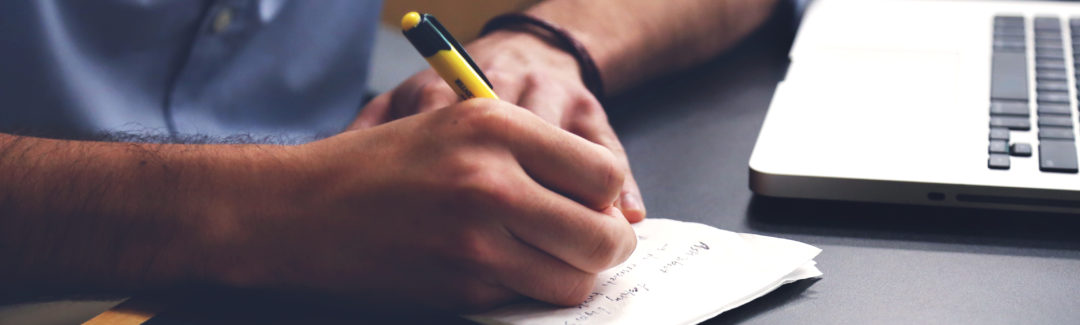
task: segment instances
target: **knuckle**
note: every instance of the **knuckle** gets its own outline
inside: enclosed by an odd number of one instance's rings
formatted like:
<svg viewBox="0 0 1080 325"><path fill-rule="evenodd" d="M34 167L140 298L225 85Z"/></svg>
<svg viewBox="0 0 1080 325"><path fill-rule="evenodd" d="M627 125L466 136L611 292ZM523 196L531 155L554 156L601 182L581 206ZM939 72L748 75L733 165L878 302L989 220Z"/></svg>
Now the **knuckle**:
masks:
<svg viewBox="0 0 1080 325"><path fill-rule="evenodd" d="M607 116L603 107L596 98L592 94L585 90L580 90L576 98L575 106L579 108L583 117L590 118L600 119L607 123Z"/></svg>
<svg viewBox="0 0 1080 325"><path fill-rule="evenodd" d="M473 135L485 138L497 137L501 136L506 129L516 125L511 115L515 113L508 106L492 100L474 99L467 102L461 105L456 105L454 113L457 117L467 125L469 129L475 132Z"/></svg>
<svg viewBox="0 0 1080 325"><path fill-rule="evenodd" d="M444 96L448 92L452 92L452 91L447 84L439 82L428 82L419 88L418 92L418 96L425 98L431 97Z"/></svg>
<svg viewBox="0 0 1080 325"><path fill-rule="evenodd" d="M505 72L501 70L491 70L490 72L486 72L485 76L486 76L493 86L500 87L505 87L518 80L509 73Z"/></svg>
<svg viewBox="0 0 1080 325"><path fill-rule="evenodd" d="M611 134L602 136L601 135L599 141L613 153L617 158L621 158L620 160L620 164L627 169L629 169L629 164L626 160L626 153L625 149L615 134Z"/></svg>
<svg viewBox="0 0 1080 325"><path fill-rule="evenodd" d="M471 229L460 232L449 245L451 249L450 253L456 261L459 266L474 273L480 274L489 273L495 259L496 253L488 237L482 231L475 229Z"/></svg>
<svg viewBox="0 0 1080 325"><path fill-rule="evenodd" d="M600 235L593 244L592 250L589 255L590 261L595 263L588 266L590 272L598 273L625 261L636 246L636 237L631 234L627 235L621 227L605 223L603 228L596 231Z"/></svg>
<svg viewBox="0 0 1080 325"><path fill-rule="evenodd" d="M453 91L445 83L439 82L430 82L420 87L418 91L417 102L417 106L422 109L428 109L439 108L447 103L452 103Z"/></svg>
<svg viewBox="0 0 1080 325"><path fill-rule="evenodd" d="M523 76L523 81L526 86L531 88L536 87L542 87L551 84L551 79L545 75L536 73L530 73Z"/></svg>
<svg viewBox="0 0 1080 325"><path fill-rule="evenodd" d="M485 160L475 156L472 160L462 163L452 177L452 190L458 194L455 200L461 208L465 208L469 211L489 211L496 208L511 206L517 202L518 198L508 180L509 176L502 173L495 167L478 161Z"/></svg>
<svg viewBox="0 0 1080 325"><path fill-rule="evenodd" d="M611 196L617 194L621 189L626 177L626 172L613 152L607 148L597 145L602 148L601 152L598 156L598 168L600 172L599 176L603 177L603 193L608 194Z"/></svg>
<svg viewBox="0 0 1080 325"><path fill-rule="evenodd" d="M451 154L440 162L439 173L444 177L449 190L460 192L464 190L475 190L472 183L477 181L477 175L485 172L486 164L472 154L459 151L450 153Z"/></svg>

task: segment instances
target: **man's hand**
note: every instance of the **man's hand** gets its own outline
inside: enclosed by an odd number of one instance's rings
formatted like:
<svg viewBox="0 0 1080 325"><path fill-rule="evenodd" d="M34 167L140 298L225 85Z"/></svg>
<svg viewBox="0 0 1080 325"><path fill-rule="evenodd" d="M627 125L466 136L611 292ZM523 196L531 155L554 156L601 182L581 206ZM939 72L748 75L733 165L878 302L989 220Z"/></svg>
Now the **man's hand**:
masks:
<svg viewBox="0 0 1080 325"><path fill-rule="evenodd" d="M41 139L0 134L0 254L0 297L91 292L128 292L206 283L358 299L367 304L402 306L415 303L454 310L479 310L523 296L566 306L582 302L593 287L596 274L625 260L636 246L636 238L626 218L613 206L626 176L612 151L551 125L524 109L500 101L477 99L365 129L345 132L330 138L299 146L131 144Z"/></svg>
<svg viewBox="0 0 1080 325"><path fill-rule="evenodd" d="M225 249L214 263L226 284L244 287L278 288L336 294L383 302L415 302L450 309L484 309L522 295L563 306L581 303L593 287L596 274L625 260L636 246L636 237L620 210L611 206L623 185L624 167L609 150L560 129L521 108L494 100L476 99L370 128L346 132L324 140L286 150L274 165L297 166L283 181L294 186L255 193L281 193L285 195L244 194L249 198L271 198L228 224L236 225L222 238Z"/></svg>
<svg viewBox="0 0 1080 325"><path fill-rule="evenodd" d="M615 154L618 167L625 175L626 180L614 206L620 208L629 222L637 222L643 219L646 213L638 186L632 175L625 151L607 120L603 107L582 83L578 66L573 57L530 34L500 30L470 44L468 50L489 79L500 99L524 107L551 124L605 147ZM374 99L361 113L350 129L368 128L400 118L446 107L458 101L458 97L433 70L429 69L415 75L393 90Z"/></svg>

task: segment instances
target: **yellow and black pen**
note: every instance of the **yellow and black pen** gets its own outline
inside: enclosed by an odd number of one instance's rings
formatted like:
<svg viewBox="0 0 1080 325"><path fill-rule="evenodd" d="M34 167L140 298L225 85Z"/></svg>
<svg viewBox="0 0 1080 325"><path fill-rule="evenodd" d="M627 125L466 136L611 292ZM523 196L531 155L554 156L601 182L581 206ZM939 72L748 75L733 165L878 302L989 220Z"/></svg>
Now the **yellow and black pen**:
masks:
<svg viewBox="0 0 1080 325"><path fill-rule="evenodd" d="M465 50L432 15L409 12L402 19L402 28L404 35L434 69L463 100L478 97L498 99L492 88L491 84Z"/></svg>

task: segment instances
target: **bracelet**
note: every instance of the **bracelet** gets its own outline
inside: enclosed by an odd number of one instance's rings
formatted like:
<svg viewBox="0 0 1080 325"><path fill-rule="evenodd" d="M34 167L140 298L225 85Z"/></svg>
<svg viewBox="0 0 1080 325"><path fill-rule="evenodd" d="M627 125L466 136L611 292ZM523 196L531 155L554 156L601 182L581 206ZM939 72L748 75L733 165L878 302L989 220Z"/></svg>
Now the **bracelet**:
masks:
<svg viewBox="0 0 1080 325"><path fill-rule="evenodd" d="M532 26L546 32L554 37L558 47L573 56L578 63L583 81L586 87L598 100L602 100L604 92L603 83L598 67L584 45L571 36L568 31L549 22L523 13L507 13L495 17L487 22L481 30L480 37L496 30L522 25Z"/></svg>

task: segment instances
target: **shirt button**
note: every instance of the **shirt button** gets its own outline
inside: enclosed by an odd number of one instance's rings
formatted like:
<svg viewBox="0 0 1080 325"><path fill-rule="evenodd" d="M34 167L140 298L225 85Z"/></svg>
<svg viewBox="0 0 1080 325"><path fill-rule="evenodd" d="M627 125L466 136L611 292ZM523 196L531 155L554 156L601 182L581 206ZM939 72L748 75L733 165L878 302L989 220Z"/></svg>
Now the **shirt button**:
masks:
<svg viewBox="0 0 1080 325"><path fill-rule="evenodd" d="M230 25L232 16L232 9L227 7L220 10L217 14L212 23L212 28L215 33L220 33L226 30L226 28Z"/></svg>

